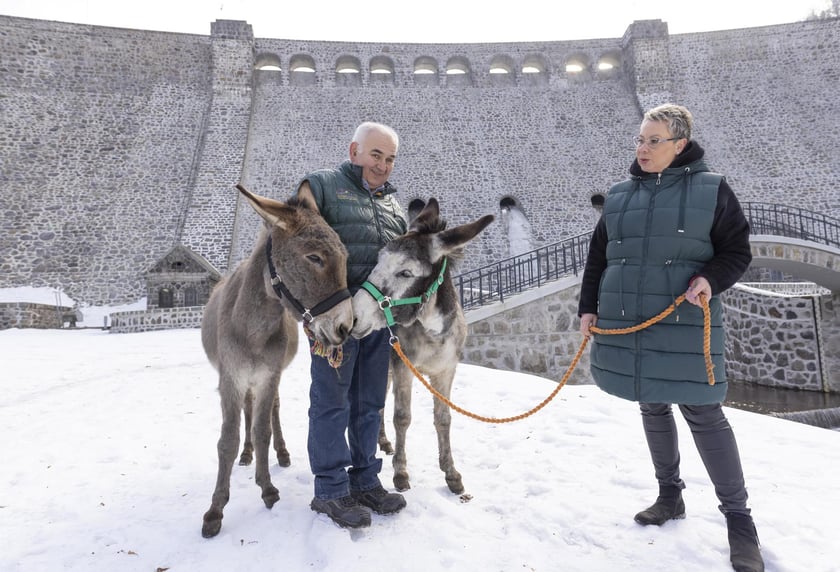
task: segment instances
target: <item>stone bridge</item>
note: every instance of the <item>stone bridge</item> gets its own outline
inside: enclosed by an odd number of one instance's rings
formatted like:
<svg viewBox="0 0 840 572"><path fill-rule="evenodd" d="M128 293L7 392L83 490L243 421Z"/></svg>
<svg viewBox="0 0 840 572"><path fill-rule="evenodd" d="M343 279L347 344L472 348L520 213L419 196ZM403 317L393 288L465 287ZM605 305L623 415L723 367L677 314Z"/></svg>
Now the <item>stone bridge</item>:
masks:
<svg viewBox="0 0 840 572"><path fill-rule="evenodd" d="M818 285L827 290L810 294L776 294L764 289L737 285L723 294L727 337L727 374L730 380L748 382L771 387L790 388L840 394L840 243L838 239L839 221L784 206L786 223L778 224L778 205L745 205L752 227L762 233L751 234L752 268L772 269ZM570 275L495 303L468 311L469 333L463 362L515 371L524 371L559 381L566 372L581 342L578 330L577 305L580 289L580 276ZM570 378L569 383L591 383L587 350ZM814 220L818 221L819 232L814 231Z"/></svg>
<svg viewBox="0 0 840 572"><path fill-rule="evenodd" d="M835 293L840 293L840 248L806 240L781 236L752 234L750 240L754 267L770 268L817 284Z"/></svg>

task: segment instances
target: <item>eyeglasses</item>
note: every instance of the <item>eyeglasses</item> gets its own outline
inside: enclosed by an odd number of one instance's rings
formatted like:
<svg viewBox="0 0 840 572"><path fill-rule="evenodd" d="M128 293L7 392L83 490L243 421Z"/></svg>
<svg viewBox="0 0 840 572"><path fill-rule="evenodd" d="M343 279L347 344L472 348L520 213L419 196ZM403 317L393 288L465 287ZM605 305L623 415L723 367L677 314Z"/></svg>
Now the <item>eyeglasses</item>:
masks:
<svg viewBox="0 0 840 572"><path fill-rule="evenodd" d="M653 137L647 140L646 140L641 136L634 136L633 139L634 146L638 148L646 144L647 144L650 149L654 149L655 148L662 143L668 141L675 141L683 138L681 137L675 137L663 139L657 137Z"/></svg>

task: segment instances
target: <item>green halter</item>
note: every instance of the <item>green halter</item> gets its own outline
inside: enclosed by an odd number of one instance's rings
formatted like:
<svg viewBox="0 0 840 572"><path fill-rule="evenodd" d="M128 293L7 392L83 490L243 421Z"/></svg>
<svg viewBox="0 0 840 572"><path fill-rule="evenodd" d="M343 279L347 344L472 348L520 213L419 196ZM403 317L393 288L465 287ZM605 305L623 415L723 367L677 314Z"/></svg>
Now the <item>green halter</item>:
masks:
<svg viewBox="0 0 840 572"><path fill-rule="evenodd" d="M396 306L416 304L422 304L428 301L437 291L443 282L444 278L444 274L447 264L447 260L444 256L442 267L439 274L422 296L393 300L389 297L382 294L380 290L374 285L367 280L360 286L367 291L378 303L385 316L386 322L389 329L396 324L390 307Z"/></svg>

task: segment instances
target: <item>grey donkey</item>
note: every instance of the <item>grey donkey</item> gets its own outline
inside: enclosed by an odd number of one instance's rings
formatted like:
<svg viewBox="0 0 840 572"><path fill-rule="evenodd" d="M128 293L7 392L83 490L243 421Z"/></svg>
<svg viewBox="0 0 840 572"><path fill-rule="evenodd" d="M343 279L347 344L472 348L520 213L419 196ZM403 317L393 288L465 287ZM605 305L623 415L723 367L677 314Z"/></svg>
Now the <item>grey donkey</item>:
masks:
<svg viewBox="0 0 840 572"><path fill-rule="evenodd" d="M319 214L315 205L305 199L282 202L253 194L238 184L238 189L265 222L252 254L215 287L204 312L201 335L206 356L218 372L222 415L221 435L218 441L218 474L210 508L203 516L202 536L209 538L219 534L225 505L229 501L231 472L239 449L241 414L246 405L252 409L256 481L261 489L265 506L271 508L280 497L271 481L268 466L268 453L272 423L280 436L279 417L274 424L270 419L282 372L292 360L298 347L298 321L302 319L316 341L326 347L342 345L353 326L352 306L346 280L346 250L335 232Z"/></svg>
<svg viewBox="0 0 840 572"><path fill-rule="evenodd" d="M353 297L355 321L352 336L362 337L371 331L388 326L399 340L402 350L416 368L429 377L432 386L449 399L454 376L467 335L467 326L457 293L450 277L451 265L463 257L463 248L495 219L492 215L486 215L473 222L446 230L446 223L440 217L438 200L432 198L411 221L408 233L388 243L380 252L377 264L362 287ZM411 421L411 391L413 374L393 351L390 368L394 397L394 422L396 433L393 483L399 491L410 489L406 450L406 433ZM462 477L455 467L450 444L451 413L448 406L435 398L434 403L434 424L438 438L439 463L449 489L456 494L464 493ZM390 444L381 432L380 447L387 452Z"/></svg>

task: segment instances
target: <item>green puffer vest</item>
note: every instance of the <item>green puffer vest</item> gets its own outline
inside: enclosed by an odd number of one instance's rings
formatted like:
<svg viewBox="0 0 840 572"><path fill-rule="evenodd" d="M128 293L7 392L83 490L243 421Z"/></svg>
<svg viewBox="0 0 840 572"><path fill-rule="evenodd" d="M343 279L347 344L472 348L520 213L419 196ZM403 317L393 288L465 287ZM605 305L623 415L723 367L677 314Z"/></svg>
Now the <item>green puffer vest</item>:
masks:
<svg viewBox="0 0 840 572"><path fill-rule="evenodd" d="M607 226L607 266L601 277L597 326L604 329L625 328L641 323L668 308L687 289L689 280L714 254L710 234L722 175L709 172L704 162L700 160L685 166L666 169L663 173L635 177L611 187L605 202L603 215ZM717 295L710 302L712 324L711 350L714 366L715 386L709 386L703 351L703 313L701 308L685 302L664 320L637 333L617 335L595 335L590 357L592 375L602 390L625 399L649 403L709 404L723 402L726 392L721 305Z"/></svg>
<svg viewBox="0 0 840 572"><path fill-rule="evenodd" d="M405 233L407 229L406 220L402 210L394 195L396 189L387 183L382 191L373 194L364 188L361 177L361 168L346 160L336 169L324 169L308 174L298 185L307 180L323 217L337 233L348 251L347 272L348 287L352 294L358 290L376 264L379 250L392 239Z"/></svg>

